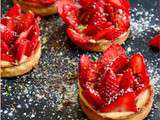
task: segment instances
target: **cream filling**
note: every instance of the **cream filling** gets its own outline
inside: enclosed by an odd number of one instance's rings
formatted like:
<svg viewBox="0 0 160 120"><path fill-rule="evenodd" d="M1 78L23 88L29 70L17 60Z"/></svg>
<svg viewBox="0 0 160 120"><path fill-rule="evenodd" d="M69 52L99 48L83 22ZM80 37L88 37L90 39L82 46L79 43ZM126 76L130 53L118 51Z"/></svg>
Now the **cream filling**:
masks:
<svg viewBox="0 0 160 120"><path fill-rule="evenodd" d="M79 85L79 95L81 99L84 103L86 105L91 109L101 116L115 119L120 117L124 117L135 113L136 112L114 112L102 113L95 111L92 107L91 105L90 107L90 105L83 96L82 93L82 89ZM148 89L147 89L137 97L136 104L137 108L140 109L147 103L150 95L150 93Z"/></svg>

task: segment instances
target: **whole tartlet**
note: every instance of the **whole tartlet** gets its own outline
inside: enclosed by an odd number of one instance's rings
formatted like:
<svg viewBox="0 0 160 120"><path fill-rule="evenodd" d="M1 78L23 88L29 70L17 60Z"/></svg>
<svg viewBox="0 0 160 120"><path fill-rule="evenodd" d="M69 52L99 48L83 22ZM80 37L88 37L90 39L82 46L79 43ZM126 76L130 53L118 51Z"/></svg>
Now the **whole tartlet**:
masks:
<svg viewBox="0 0 160 120"><path fill-rule="evenodd" d="M21 5L22 9L23 12L27 12L31 10L31 11L37 15L44 16L52 15L53 14L57 13L57 10L55 4L56 0L14 0L12 1L16 4L19 3L17 4Z"/></svg>
<svg viewBox="0 0 160 120"><path fill-rule="evenodd" d="M57 5L58 12L59 14L67 25L66 31L68 36L73 43L78 46L85 50L101 52L102 51L104 51L113 44L120 44L124 43L127 39L129 35L130 31L130 4L128 0L78 0L80 1L76 2L73 0L59 0L56 5Z"/></svg>
<svg viewBox="0 0 160 120"><path fill-rule="evenodd" d="M36 64L37 66L41 53L41 49L40 36L39 25L40 19L39 17L35 18L34 19L34 15L30 10L28 13L24 14L21 13L21 7L17 4L10 8L1 20L0 28L1 36L1 44L0 48L1 52L0 65L0 71L1 77L12 77L22 75L30 71Z"/></svg>
<svg viewBox="0 0 160 120"><path fill-rule="evenodd" d="M80 61L80 75L78 83L79 91L79 99L81 108L90 120L143 120L149 113L151 109L153 102L154 91L148 75L147 69L145 64L144 59L141 53L135 53L129 60L124 50L120 45L113 45L107 49L99 60L95 61L90 60L88 56L82 54Z"/></svg>

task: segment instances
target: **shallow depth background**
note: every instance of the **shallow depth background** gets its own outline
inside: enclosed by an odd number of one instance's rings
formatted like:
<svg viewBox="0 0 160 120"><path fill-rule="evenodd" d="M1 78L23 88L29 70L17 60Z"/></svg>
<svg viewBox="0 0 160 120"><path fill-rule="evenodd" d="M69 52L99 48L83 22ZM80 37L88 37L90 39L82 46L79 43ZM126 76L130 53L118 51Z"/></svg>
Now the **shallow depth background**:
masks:
<svg viewBox="0 0 160 120"><path fill-rule="evenodd" d="M98 59L102 53L85 52L71 43L67 37L65 31L65 26L57 14L49 17L42 18L40 27L41 29L41 39L43 44L42 55L38 66L34 70L27 74L23 76L15 78L9 79L2 79L1 82L1 116L3 120L66 120L82 120L86 119L86 117L81 110L78 103L77 88L78 68L79 60L79 56L83 54L88 54L94 59ZM156 50L150 49L148 46L150 39L160 31L160 0L131 0L132 8L131 33L130 37L127 41L123 46L126 50L128 55L131 56L133 53L140 52L145 56L147 65L149 70L150 78L154 85L155 91L154 104L151 111L146 120L160 120L160 56L160 52ZM2 0L2 13L5 13L6 11L12 4L10 0Z"/></svg>

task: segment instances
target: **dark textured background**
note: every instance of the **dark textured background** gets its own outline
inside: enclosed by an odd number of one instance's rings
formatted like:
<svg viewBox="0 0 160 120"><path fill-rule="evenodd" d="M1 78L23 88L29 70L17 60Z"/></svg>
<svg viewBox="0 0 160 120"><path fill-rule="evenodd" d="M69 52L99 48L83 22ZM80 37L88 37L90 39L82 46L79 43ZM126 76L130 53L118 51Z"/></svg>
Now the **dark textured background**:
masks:
<svg viewBox="0 0 160 120"><path fill-rule="evenodd" d="M41 38L43 46L42 54L39 65L34 70L27 74L23 76L15 78L9 79L1 79L1 116L2 120L65 120L82 120L86 119L78 104L77 89L77 82L78 70L79 56L82 54L86 54L90 55L93 59L97 59L102 53L94 53L86 52L78 48L71 43L67 37L65 31L65 25L61 20L58 15L53 15L42 19L41 24ZM148 44L149 40L160 31L160 0L132 0L132 8L131 33L130 37L124 46L126 51L129 56L136 52L141 52L145 56L151 80L153 82L155 90L154 104L151 111L146 120L160 120L160 56L160 52L156 50L148 48ZM8 8L12 5L10 0L2 0L2 13L5 13Z"/></svg>

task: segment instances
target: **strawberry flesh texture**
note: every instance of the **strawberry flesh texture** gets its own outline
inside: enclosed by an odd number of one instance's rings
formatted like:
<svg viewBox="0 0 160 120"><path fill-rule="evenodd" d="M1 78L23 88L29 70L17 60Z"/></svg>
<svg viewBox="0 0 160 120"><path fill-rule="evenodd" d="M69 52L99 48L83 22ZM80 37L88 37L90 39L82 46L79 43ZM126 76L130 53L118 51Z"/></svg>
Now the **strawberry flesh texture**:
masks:
<svg viewBox="0 0 160 120"><path fill-rule="evenodd" d="M13 63L14 63L14 58L13 57L8 55L4 53L2 53L1 56L1 60L7 61Z"/></svg>
<svg viewBox="0 0 160 120"><path fill-rule="evenodd" d="M2 56L4 56L3 58L8 61L12 63L17 59L19 63L21 62L24 56L24 55L31 56L33 52L36 48L38 43L39 33L39 28L38 24L40 19L38 17L36 21L35 22L33 13L30 12L26 14L23 14L22 15L20 6L16 4L5 14L5 19L4 17L1 21L0 27L1 35L3 43L1 43L1 52L4 53L8 53ZM32 46L31 47L30 52L26 52L28 48L28 44ZM15 36L16 34L18 37L18 38ZM14 59L14 60L11 60L11 58ZM15 31L17 32L14 32Z"/></svg>
<svg viewBox="0 0 160 120"><path fill-rule="evenodd" d="M119 97L113 102L109 105L107 105L99 110L99 111L103 113L110 112L135 112L137 111L135 98L136 98L135 94L132 92L127 92L129 93L125 93L121 96L117 96Z"/></svg>
<svg viewBox="0 0 160 120"><path fill-rule="evenodd" d="M9 51L9 48L7 44L2 40L1 43L1 48L0 46L1 50L1 53L5 53Z"/></svg>
<svg viewBox="0 0 160 120"><path fill-rule="evenodd" d="M4 18L1 20L1 24L5 25L8 29L13 30L14 30L16 25L15 26L14 19L13 18L7 17L8 18Z"/></svg>
<svg viewBox="0 0 160 120"><path fill-rule="evenodd" d="M21 63L22 60L26 50L27 45L27 41L25 40L24 40L20 43L19 44L17 48L16 59Z"/></svg>
<svg viewBox="0 0 160 120"><path fill-rule="evenodd" d="M104 100L103 100L97 91L91 86L87 88L82 92L82 94L89 104L96 109L97 109L103 105L105 104Z"/></svg>
<svg viewBox="0 0 160 120"><path fill-rule="evenodd" d="M154 47L160 49L160 34L157 35L152 39L151 40L149 44L149 45Z"/></svg>
<svg viewBox="0 0 160 120"><path fill-rule="evenodd" d="M135 78L134 77L132 70L130 68L126 70L121 78L120 83L120 88L123 89L133 88L133 83Z"/></svg>
<svg viewBox="0 0 160 120"><path fill-rule="evenodd" d="M79 31L78 27L79 25L79 21L76 16L78 15L78 11L80 6L76 3L78 2L74 2L73 0L61 0L57 2L56 5L59 13L62 18L67 25L72 26L70 27L77 31Z"/></svg>
<svg viewBox="0 0 160 120"><path fill-rule="evenodd" d="M130 64L129 64L132 69L134 74L136 75L138 82L139 86L140 85L145 87L140 87L143 88L148 87L149 83L149 77L148 72L144 61L144 57L140 54L142 53L137 53L133 55L130 60ZM138 93L141 91L139 90L138 89L139 92Z"/></svg>
<svg viewBox="0 0 160 120"><path fill-rule="evenodd" d="M10 17L14 18L20 16L21 14L21 8L19 4L15 4L12 8L9 9L5 15L5 17Z"/></svg>
<svg viewBox="0 0 160 120"><path fill-rule="evenodd" d="M83 7L87 7L96 0L79 0L79 2Z"/></svg>
<svg viewBox="0 0 160 120"><path fill-rule="evenodd" d="M29 12L25 14L21 16L21 17L17 25L17 32L20 33L24 31L28 30L31 25L34 24L35 20L34 19L34 14L31 12Z"/></svg>
<svg viewBox="0 0 160 120"><path fill-rule="evenodd" d="M113 45L106 50L103 54L104 55L100 58L99 62L103 65L101 66L106 66L111 62L113 61L118 57L122 55L126 56L125 51L120 45L116 44L117 45Z"/></svg>
<svg viewBox="0 0 160 120"><path fill-rule="evenodd" d="M67 34L69 37L73 42L74 43L79 46L83 46L86 50L89 45L89 40L92 38L88 36L83 36L83 35L77 32L70 28L67 28Z"/></svg>
<svg viewBox="0 0 160 120"><path fill-rule="evenodd" d="M98 40L104 38L108 40L115 40L115 37L116 39L119 35L120 37L121 32L113 27L114 26L110 26L110 27L100 31L98 31L94 37L95 40Z"/></svg>
<svg viewBox="0 0 160 120"><path fill-rule="evenodd" d="M96 26L92 25L88 25L83 31L83 33L87 35L87 36L91 36L95 35L98 30Z"/></svg>
<svg viewBox="0 0 160 120"><path fill-rule="evenodd" d="M15 37L14 33L15 32L9 29L5 26L1 24L0 23L0 27L1 37L3 41L6 41L4 42L8 45L12 42L13 42Z"/></svg>
<svg viewBox="0 0 160 120"><path fill-rule="evenodd" d="M86 88L87 79L86 78L87 72L90 66L91 62L89 57L85 55L82 55L80 59L80 85L84 88Z"/></svg>
<svg viewBox="0 0 160 120"><path fill-rule="evenodd" d="M120 72L118 73L120 73L124 70L127 65L129 61L127 56L128 55L124 54L122 55L121 55L114 60L109 67L116 73Z"/></svg>
<svg viewBox="0 0 160 120"><path fill-rule="evenodd" d="M95 87L95 88L99 93L100 95L107 104L115 95L116 95L119 90L119 82L116 78L116 76L113 71L109 70L107 70L104 74L100 75L102 76L100 80Z"/></svg>

